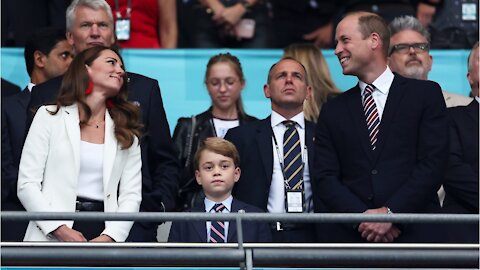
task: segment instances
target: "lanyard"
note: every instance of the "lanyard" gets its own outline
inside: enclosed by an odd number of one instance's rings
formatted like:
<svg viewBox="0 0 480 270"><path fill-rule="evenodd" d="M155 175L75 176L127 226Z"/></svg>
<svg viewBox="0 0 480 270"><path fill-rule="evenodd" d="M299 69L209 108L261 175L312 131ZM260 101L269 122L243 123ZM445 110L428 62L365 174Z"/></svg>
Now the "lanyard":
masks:
<svg viewBox="0 0 480 270"><path fill-rule="evenodd" d="M285 169L283 157L284 156L280 155L280 151L273 128L272 129L272 136L276 150L277 155L280 165L282 173L283 178L284 178L285 187L291 189L291 188L288 183L287 180L285 173ZM302 181L303 181L304 172L305 168L305 160L308 153L306 144L305 143L302 153L302 169L301 173Z"/></svg>
<svg viewBox="0 0 480 270"><path fill-rule="evenodd" d="M122 18L119 6L119 0L115 0L115 6L116 12L115 12L117 20ZM127 3L127 9L126 18L130 18L131 14L131 0L128 0Z"/></svg>

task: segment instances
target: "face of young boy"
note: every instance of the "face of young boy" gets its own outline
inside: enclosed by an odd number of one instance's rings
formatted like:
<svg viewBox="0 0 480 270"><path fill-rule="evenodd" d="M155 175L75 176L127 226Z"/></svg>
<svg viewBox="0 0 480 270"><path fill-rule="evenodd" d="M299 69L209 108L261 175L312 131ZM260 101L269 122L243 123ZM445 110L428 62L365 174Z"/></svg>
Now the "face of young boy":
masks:
<svg viewBox="0 0 480 270"><path fill-rule="evenodd" d="M219 202L224 200L229 197L234 185L238 180L240 176L240 168L236 168L234 164L233 159L207 150L206 150L201 153L199 164L199 169L195 172L197 183L202 186L207 198L213 201Z"/></svg>

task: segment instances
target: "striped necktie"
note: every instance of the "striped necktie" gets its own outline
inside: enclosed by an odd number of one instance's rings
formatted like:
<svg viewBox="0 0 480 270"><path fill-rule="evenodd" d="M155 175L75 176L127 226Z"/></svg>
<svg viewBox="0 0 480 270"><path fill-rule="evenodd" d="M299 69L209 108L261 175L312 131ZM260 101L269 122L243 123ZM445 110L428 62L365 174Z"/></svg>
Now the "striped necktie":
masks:
<svg viewBox="0 0 480 270"><path fill-rule="evenodd" d="M215 243L224 243L226 242L225 235L225 225L224 221L212 221L211 223L210 232L210 236L208 240L208 242ZM221 213L225 206L221 203L217 204L215 204L212 208L213 211L214 209L216 213Z"/></svg>
<svg viewBox="0 0 480 270"><path fill-rule="evenodd" d="M300 140L298 132L295 126L296 122L288 120L282 122L287 128L284 134L283 147L284 170L284 174L286 179L285 184L287 190L292 190L303 191L303 166L301 148Z"/></svg>
<svg viewBox="0 0 480 270"><path fill-rule="evenodd" d="M370 142L371 142L372 150L375 150L379 130L380 120L376 104L372 96L373 91L375 91L375 86L370 84L367 85L363 94L363 104L366 120L367 127L369 132Z"/></svg>

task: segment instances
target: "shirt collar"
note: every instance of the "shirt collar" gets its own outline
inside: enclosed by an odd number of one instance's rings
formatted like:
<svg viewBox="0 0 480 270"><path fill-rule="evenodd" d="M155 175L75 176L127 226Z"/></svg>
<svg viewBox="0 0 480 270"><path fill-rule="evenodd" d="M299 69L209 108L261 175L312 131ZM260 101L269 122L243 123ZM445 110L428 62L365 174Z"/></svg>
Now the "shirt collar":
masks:
<svg viewBox="0 0 480 270"><path fill-rule="evenodd" d="M393 83L394 75L388 66L387 66L385 71L372 83L375 87L378 90L384 95L388 94L391 84ZM365 88L368 84L364 82L359 80L359 86L363 95Z"/></svg>
<svg viewBox="0 0 480 270"><path fill-rule="evenodd" d="M480 97L476 96L475 95L475 100L480 103Z"/></svg>
<svg viewBox="0 0 480 270"><path fill-rule="evenodd" d="M229 212L231 212L231 207L233 199L232 195L231 194L228 198L221 202L217 202L210 200L207 198L204 199L205 207L205 211L208 212L212 209L214 205L218 203L222 203L228 211Z"/></svg>
<svg viewBox="0 0 480 270"><path fill-rule="evenodd" d="M28 83L27 88L31 93L32 89L32 88L36 85L30 82L31 83Z"/></svg>
<svg viewBox="0 0 480 270"><path fill-rule="evenodd" d="M295 121L300 128L304 129L305 127L305 122L304 113L303 111L296 115L290 119L286 119L286 118L282 116L278 113L274 111L272 111L271 118L271 124L272 128L277 126L279 125L283 125L282 122L286 120L290 120Z"/></svg>

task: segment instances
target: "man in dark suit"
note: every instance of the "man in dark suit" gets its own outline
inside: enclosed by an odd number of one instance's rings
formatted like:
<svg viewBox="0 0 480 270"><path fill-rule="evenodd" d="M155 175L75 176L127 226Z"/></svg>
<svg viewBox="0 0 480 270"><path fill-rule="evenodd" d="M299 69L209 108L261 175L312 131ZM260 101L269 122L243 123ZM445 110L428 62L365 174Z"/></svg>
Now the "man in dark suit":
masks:
<svg viewBox="0 0 480 270"><path fill-rule="evenodd" d="M129 80L128 86L129 90L129 100L140 107L144 127L141 140L142 162L142 198L141 211L158 212L174 210L177 185L178 166L175 156L169 129L157 81L153 79L134 73L127 73ZM67 39L74 47L75 51L79 52L97 45L110 46L114 45L115 39L112 13L109 5L103 0L86 1L82 0L74 0L67 10ZM62 78L60 77L34 87L29 108L35 108L43 104L54 102L60 86ZM132 228L127 241L143 242L156 241L156 234L157 224L151 223L136 222Z"/></svg>
<svg viewBox="0 0 480 270"><path fill-rule="evenodd" d="M305 99L310 98L311 87L307 85L306 76L306 71L302 64L291 58L284 58L272 66L269 72L267 83L264 87L265 96L271 100L272 114L265 119L251 123L229 130L225 138L234 143L240 153L242 174L241 178L234 188L234 197L272 213L299 212L311 212L321 203L315 197L316 193L312 183L310 170L313 164L313 142L314 124L305 120L303 112L303 103ZM287 119L293 121L294 126L299 135L300 149L297 159L302 163L297 172L301 179L303 187L298 192L286 183L289 177L284 174L289 167L286 161L288 151L284 151L284 134L288 129L284 123ZM315 233L312 224L299 224L274 222L272 226L272 237L274 242L315 242ZM297 198L300 203L299 208L295 209L294 205Z"/></svg>
<svg viewBox="0 0 480 270"><path fill-rule="evenodd" d="M439 188L447 158L448 135L445 103L439 85L433 82L408 79L392 73L387 64L387 55L389 44L389 33L386 22L376 14L364 12L356 12L348 15L337 25L336 38L337 43L335 51L345 75L353 75L359 78L359 84L352 88L325 105L322 109L317 126L315 140L315 180L319 185L320 196L330 212L376 214L405 213L436 213L441 210L436 192ZM441 242L440 224L398 224L375 222L363 222L359 224L341 224L333 227L328 234L330 241L339 242Z"/></svg>
<svg viewBox="0 0 480 270"><path fill-rule="evenodd" d="M24 136L26 129L25 125L27 120L27 109L30 98L30 92L33 87L50 79L61 75L66 71L73 58L73 48L66 40L65 31L61 29L51 28L46 28L38 31L30 37L25 46L24 54L27 71L30 77L30 82L26 88L21 92L15 95L2 99L2 152L1 156L2 164L2 211L25 211L17 196L17 180L19 163L24 141ZM22 241L28 222L15 222L2 220L2 240L7 241Z"/></svg>
<svg viewBox="0 0 480 270"><path fill-rule="evenodd" d="M479 47L477 42L474 46L469 56L468 63L468 72L467 77L471 86L472 94L475 98L468 106L462 106L449 108L448 112L450 119L450 150L448 166L443 185L446 193L443 208L446 213L479 214L479 104L480 100L479 95ZM457 224L450 226L448 233L452 242L469 243L478 243L479 239L479 231L478 223L474 224Z"/></svg>

